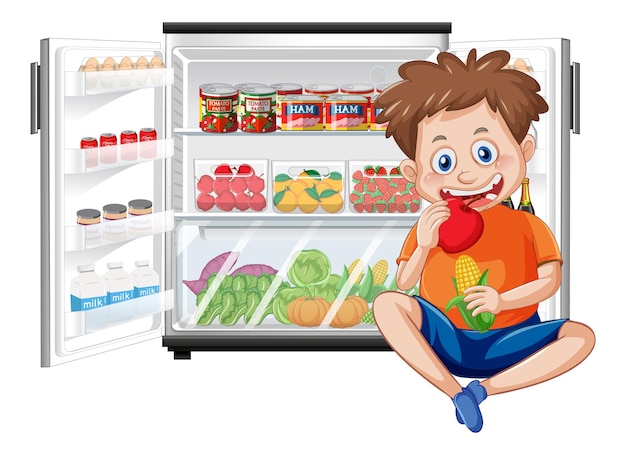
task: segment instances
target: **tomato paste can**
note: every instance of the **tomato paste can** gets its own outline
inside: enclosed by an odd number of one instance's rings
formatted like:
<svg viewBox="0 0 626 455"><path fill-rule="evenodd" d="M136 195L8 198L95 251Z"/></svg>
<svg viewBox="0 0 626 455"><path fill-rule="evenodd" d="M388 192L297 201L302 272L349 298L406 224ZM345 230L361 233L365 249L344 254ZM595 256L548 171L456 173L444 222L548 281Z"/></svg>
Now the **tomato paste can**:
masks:
<svg viewBox="0 0 626 455"><path fill-rule="evenodd" d="M143 158L152 158L156 157L157 151L157 131L153 128L142 128L139 133L140 149L140 156Z"/></svg>
<svg viewBox="0 0 626 455"><path fill-rule="evenodd" d="M278 83L276 84L271 84L270 87L276 90L277 103L276 108L277 127L281 129L282 121L282 101L285 96L292 95L298 95L303 93L303 89L302 85L293 83Z"/></svg>
<svg viewBox="0 0 626 455"><path fill-rule="evenodd" d="M362 96L338 95L329 96L325 101L325 126L327 130L368 130L368 109L369 103L366 97Z"/></svg>
<svg viewBox="0 0 626 455"><path fill-rule="evenodd" d="M276 90L267 86L260 86L254 87L250 86L240 90L239 95L239 104L241 111L241 119L240 128L242 132L261 133L276 132Z"/></svg>
<svg viewBox="0 0 626 455"><path fill-rule="evenodd" d="M324 126L324 99L315 95L288 95L283 98L282 104L283 114L281 118L281 129L286 131L289 130L295 131L310 130L323 130Z"/></svg>
<svg viewBox="0 0 626 455"><path fill-rule="evenodd" d="M238 126L236 109L237 109L238 92L233 86L226 84L204 84L200 86L200 127L202 131L214 133L225 133L237 131Z"/></svg>

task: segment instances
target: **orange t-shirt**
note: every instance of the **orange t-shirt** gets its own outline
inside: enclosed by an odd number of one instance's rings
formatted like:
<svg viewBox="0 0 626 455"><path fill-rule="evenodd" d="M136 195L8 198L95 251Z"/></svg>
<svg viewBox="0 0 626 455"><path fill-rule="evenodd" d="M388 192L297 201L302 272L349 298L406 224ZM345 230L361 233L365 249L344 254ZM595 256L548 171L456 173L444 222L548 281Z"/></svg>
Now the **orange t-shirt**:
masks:
<svg viewBox="0 0 626 455"><path fill-rule="evenodd" d="M441 247L435 247L429 252L420 280L420 296L427 300L446 314L454 325L463 329L469 328L463 320L457 308L445 313L445 307L456 294L452 279L455 275L455 261L461 254L473 257L481 273L488 269L488 281L487 285L502 293L536 279L538 266L551 261L559 261L562 265L562 258L557 244L551 231L539 218L524 211L513 210L504 206L496 206L480 213L484 222L484 230L479 240L469 248L461 252L453 254L445 253ZM538 303L526 307L510 310L505 310L497 314L492 328L502 328L522 322L531 316L538 308ZM404 243L397 263L408 260L417 247L417 222L410 231Z"/></svg>

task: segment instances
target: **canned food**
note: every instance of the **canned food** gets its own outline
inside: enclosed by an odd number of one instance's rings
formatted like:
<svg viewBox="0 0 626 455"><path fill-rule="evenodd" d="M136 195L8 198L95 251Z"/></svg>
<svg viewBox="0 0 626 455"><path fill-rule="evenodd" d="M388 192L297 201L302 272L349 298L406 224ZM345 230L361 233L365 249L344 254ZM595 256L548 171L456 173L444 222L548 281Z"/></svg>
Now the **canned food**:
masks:
<svg viewBox="0 0 626 455"><path fill-rule="evenodd" d="M325 125L327 130L367 130L368 126L368 99L362 96L334 95L327 98L325 102Z"/></svg>
<svg viewBox="0 0 626 455"><path fill-rule="evenodd" d="M305 130L323 130L324 126L323 114L324 108L324 101L321 97L314 95L288 95L283 98L283 114L281 120L281 130L294 130L298 131Z"/></svg>
<svg viewBox="0 0 626 455"><path fill-rule="evenodd" d="M111 133L102 133L100 137L100 147L104 147L117 145L117 138L115 134Z"/></svg>
<svg viewBox="0 0 626 455"><path fill-rule="evenodd" d="M148 141L153 141L157 139L157 134L155 129L153 128L142 128L140 131L139 135L139 139L141 142Z"/></svg>
<svg viewBox="0 0 626 455"><path fill-rule="evenodd" d="M100 223L100 219L101 215L100 211L95 209L82 209L77 212L77 223L81 225L91 225Z"/></svg>
<svg viewBox="0 0 626 455"><path fill-rule="evenodd" d="M276 111L277 127L281 128L282 122L282 102L285 96L302 94L303 90L303 86L299 84L289 83L278 83L276 84L271 84L270 87L276 90L276 99L277 97Z"/></svg>
<svg viewBox="0 0 626 455"><path fill-rule="evenodd" d="M259 87L247 87L239 92L239 104L241 111L241 131L255 133L266 133L276 131L276 90L266 86Z"/></svg>
<svg viewBox="0 0 626 455"><path fill-rule="evenodd" d="M378 124L376 121L377 117L383 109L375 107L375 102L379 95L375 95L372 99L371 105L370 116L371 116L370 121L370 130L386 130L388 122L382 124Z"/></svg>
<svg viewBox="0 0 626 455"><path fill-rule="evenodd" d="M138 137L136 132L132 130L126 130L121 132L120 137L120 154L122 160L131 161L137 159L137 141Z"/></svg>
<svg viewBox="0 0 626 455"><path fill-rule="evenodd" d="M92 137L83 137L81 140L80 147L81 149L96 148L98 147L98 142L96 138Z"/></svg>
<svg viewBox="0 0 626 455"><path fill-rule="evenodd" d="M98 140L93 137L83 137L80 144L80 148L85 150L85 164L87 168L96 167L98 163Z"/></svg>
<svg viewBox="0 0 626 455"><path fill-rule="evenodd" d="M142 199L137 199L129 201L128 205L129 209L128 211L130 215L144 215L152 213L152 203L150 200Z"/></svg>
<svg viewBox="0 0 626 455"><path fill-rule="evenodd" d="M204 84L200 86L200 126L201 130L206 132L225 133L237 131L238 126L236 108L237 110L238 92L234 87L228 84L214 83L216 84Z"/></svg>
<svg viewBox="0 0 626 455"><path fill-rule="evenodd" d="M341 94L364 96L370 101L375 92L374 86L369 84L361 83L353 83L349 84L345 84L341 86Z"/></svg>
<svg viewBox="0 0 626 455"><path fill-rule="evenodd" d="M126 130L121 132L120 139L120 143L123 144L132 143L136 143L138 138L137 134L135 131L131 130Z"/></svg>
<svg viewBox="0 0 626 455"><path fill-rule="evenodd" d="M103 207L103 218L107 220L117 220L121 219L126 218L127 211L127 207L122 204L117 204L108 204Z"/></svg>
<svg viewBox="0 0 626 455"><path fill-rule="evenodd" d="M115 134L109 133L103 133L100 137L100 162L110 164L115 163L117 159L117 138Z"/></svg>
<svg viewBox="0 0 626 455"><path fill-rule="evenodd" d="M327 98L329 96L333 95L338 94L339 90L337 85L325 83L318 84L310 84L306 85L304 89L305 93L319 96L323 98Z"/></svg>

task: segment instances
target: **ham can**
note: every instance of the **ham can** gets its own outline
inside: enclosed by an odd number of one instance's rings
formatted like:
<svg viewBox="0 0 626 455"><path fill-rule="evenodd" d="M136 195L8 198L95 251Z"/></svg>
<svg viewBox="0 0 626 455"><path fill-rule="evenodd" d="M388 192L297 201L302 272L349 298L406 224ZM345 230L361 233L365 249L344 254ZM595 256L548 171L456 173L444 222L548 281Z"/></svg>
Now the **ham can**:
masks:
<svg viewBox="0 0 626 455"><path fill-rule="evenodd" d="M324 126L323 114L324 108L324 101L321 97L314 95L288 95L283 98L282 104L283 114L281 120L281 129L286 131L289 130L295 131L310 130L323 130Z"/></svg>
<svg viewBox="0 0 626 455"><path fill-rule="evenodd" d="M267 86L254 87L250 86L240 90L239 95L239 104L241 111L241 121L240 128L242 132L259 133L267 133L276 131L276 90Z"/></svg>
<svg viewBox="0 0 626 455"><path fill-rule="evenodd" d="M204 84L200 86L200 127L202 131L214 133L225 133L237 131L238 125L236 109L237 109L238 92L232 85L217 83L215 84Z"/></svg>
<svg viewBox="0 0 626 455"><path fill-rule="evenodd" d="M379 95L375 95L372 99L371 105L371 109L370 130L386 130L388 122L382 124L378 124L376 121L377 117L383 109L379 108L375 108L375 102Z"/></svg>
<svg viewBox="0 0 626 455"><path fill-rule="evenodd" d="M368 99L362 96L334 95L327 98L325 102L325 125L327 130L353 131L358 130L368 130Z"/></svg>
<svg viewBox="0 0 626 455"><path fill-rule="evenodd" d="M302 85L293 83L279 83L270 85L270 88L276 89L276 96L277 100L276 109L276 119L277 127L281 129L282 121L282 102L285 97L291 95L299 95L303 93L303 89Z"/></svg>

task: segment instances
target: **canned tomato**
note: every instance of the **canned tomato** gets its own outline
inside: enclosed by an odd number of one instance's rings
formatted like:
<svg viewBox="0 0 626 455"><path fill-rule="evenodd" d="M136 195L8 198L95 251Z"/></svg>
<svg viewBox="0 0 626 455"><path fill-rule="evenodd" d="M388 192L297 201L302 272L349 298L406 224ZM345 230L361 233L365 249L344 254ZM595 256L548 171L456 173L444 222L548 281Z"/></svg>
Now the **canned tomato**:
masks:
<svg viewBox="0 0 626 455"><path fill-rule="evenodd" d="M239 94L239 104L241 111L241 123L240 127L243 132L264 133L272 132L276 131L276 90L266 86L259 87L248 87L241 90Z"/></svg>
<svg viewBox="0 0 626 455"><path fill-rule="evenodd" d="M388 122L379 125L376 121L377 116L379 115L382 110L381 108L375 108L375 102L379 95L375 95L372 99L371 105L371 109L370 114L371 114L370 125L370 130L386 130Z"/></svg>
<svg viewBox="0 0 626 455"><path fill-rule="evenodd" d="M143 158L154 158L157 153L157 131L153 128L142 128L139 133L140 149L140 156Z"/></svg>
<svg viewBox="0 0 626 455"><path fill-rule="evenodd" d="M235 88L227 84L205 84L200 86L200 104L201 108L200 119L200 127L203 132L224 133L233 132L237 130L238 126L236 111L238 93Z"/></svg>
<svg viewBox="0 0 626 455"><path fill-rule="evenodd" d="M368 126L368 99L362 96L338 95L329 96L325 101L325 125L327 130L367 130Z"/></svg>
<svg viewBox="0 0 626 455"><path fill-rule="evenodd" d="M281 120L281 130L294 130L298 131L305 130L323 130L324 126L323 114L324 108L324 101L321 97L314 95L288 95L283 98L283 114Z"/></svg>
<svg viewBox="0 0 626 455"><path fill-rule="evenodd" d="M289 83L279 83L270 85L270 88L276 89L276 96L277 100L276 109L277 127L281 128L282 122L282 101L285 96L292 95L297 95L302 94L303 90L303 86L299 84Z"/></svg>
<svg viewBox="0 0 626 455"><path fill-rule="evenodd" d="M322 98L326 98L329 96L338 94L339 90L337 85L325 83L321 83L317 84L309 84L305 86L304 91L305 93L315 95L321 96Z"/></svg>

